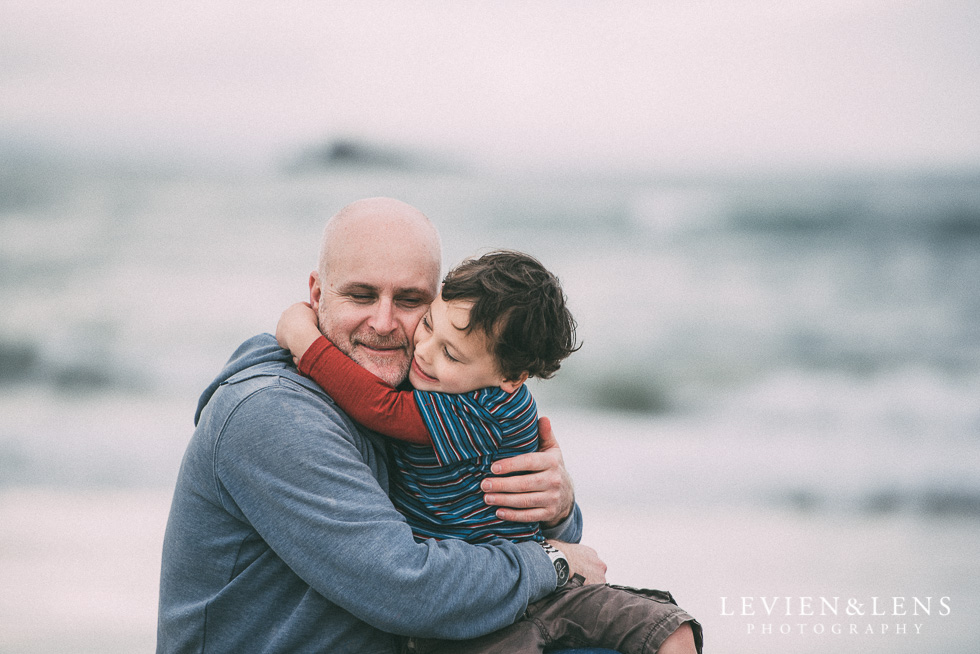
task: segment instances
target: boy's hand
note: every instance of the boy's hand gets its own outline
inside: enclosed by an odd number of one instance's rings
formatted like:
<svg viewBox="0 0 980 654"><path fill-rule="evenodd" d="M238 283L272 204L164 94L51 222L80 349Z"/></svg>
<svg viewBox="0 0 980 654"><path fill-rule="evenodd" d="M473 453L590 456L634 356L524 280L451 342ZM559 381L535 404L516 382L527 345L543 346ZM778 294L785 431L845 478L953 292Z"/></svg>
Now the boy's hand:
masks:
<svg viewBox="0 0 980 654"><path fill-rule="evenodd" d="M280 347L290 350L295 364L298 366L300 359L313 342L321 336L318 326L317 316L309 303L295 303L282 313L276 328L276 337Z"/></svg>
<svg viewBox="0 0 980 654"><path fill-rule="evenodd" d="M565 469L560 448L552 432L549 418L541 417L539 421L539 451L494 461L491 469L495 475L503 475L515 472L527 472L525 474L508 477L489 477L483 480L481 488L485 493L484 499L487 504L505 507L496 511L497 517L503 520L522 522L541 522L543 527L553 527L569 516L574 504L574 491L570 477Z"/></svg>

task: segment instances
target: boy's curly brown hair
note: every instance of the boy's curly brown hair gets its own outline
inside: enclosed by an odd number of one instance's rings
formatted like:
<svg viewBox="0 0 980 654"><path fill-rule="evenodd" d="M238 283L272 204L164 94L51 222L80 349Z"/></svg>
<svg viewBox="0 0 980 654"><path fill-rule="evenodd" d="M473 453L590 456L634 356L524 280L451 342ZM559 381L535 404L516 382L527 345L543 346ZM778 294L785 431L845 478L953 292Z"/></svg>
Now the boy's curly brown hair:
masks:
<svg viewBox="0 0 980 654"><path fill-rule="evenodd" d="M518 380L525 371L530 377L551 378L560 367L561 361L582 346L576 344L576 323L566 305L566 298L557 278L532 256L516 251L500 250L464 261L450 271L444 279L441 296L444 301L463 300L473 302L466 330L480 329L491 342L491 352L506 380Z"/></svg>

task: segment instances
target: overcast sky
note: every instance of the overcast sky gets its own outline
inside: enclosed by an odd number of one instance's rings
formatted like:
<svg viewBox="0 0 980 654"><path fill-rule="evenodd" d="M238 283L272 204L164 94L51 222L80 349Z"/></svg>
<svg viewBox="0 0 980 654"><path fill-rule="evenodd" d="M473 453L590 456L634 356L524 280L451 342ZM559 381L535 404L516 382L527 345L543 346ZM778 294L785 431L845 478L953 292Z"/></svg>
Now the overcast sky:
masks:
<svg viewBox="0 0 980 654"><path fill-rule="evenodd" d="M980 3L975 0L877 0L527 1L335 2L198 0L96 0L54 3L41 0L0 0L0 139L41 140L84 148L192 152L251 161L341 134L469 153L491 162L629 163L657 168L808 167L948 167L980 165Z"/></svg>

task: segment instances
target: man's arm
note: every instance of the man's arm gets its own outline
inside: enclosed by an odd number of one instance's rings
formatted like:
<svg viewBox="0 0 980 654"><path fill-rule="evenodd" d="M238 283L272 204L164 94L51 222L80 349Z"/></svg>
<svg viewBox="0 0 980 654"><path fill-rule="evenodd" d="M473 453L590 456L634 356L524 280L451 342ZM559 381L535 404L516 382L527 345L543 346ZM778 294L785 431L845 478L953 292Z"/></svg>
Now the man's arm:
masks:
<svg viewBox="0 0 980 654"><path fill-rule="evenodd" d="M482 482L481 488L485 493L485 502L489 505L502 507L496 513L500 519L521 522L541 522L544 528L559 526L570 517L574 517L574 490L571 479L565 468L560 447L554 436L549 419L543 416L539 421L539 451L503 459L493 463L492 470L495 475L507 475L517 472L527 473L506 477L489 477Z"/></svg>
<svg viewBox="0 0 980 654"><path fill-rule="evenodd" d="M470 638L509 624L522 614L528 603L552 591L555 584L554 568L537 542L472 545L456 540L416 542L402 516L394 508L376 478L377 453L340 414L324 415L331 407L304 388L283 378L278 386L251 395L228 419L216 449L216 477L229 511L240 514L294 572L320 594L376 628L393 633L453 639Z"/></svg>
<svg viewBox="0 0 980 654"><path fill-rule="evenodd" d="M605 583L606 564L599 559L595 550L585 545L568 543L552 539L551 543L563 553L568 561L571 575L577 574L583 576L585 584L598 584Z"/></svg>

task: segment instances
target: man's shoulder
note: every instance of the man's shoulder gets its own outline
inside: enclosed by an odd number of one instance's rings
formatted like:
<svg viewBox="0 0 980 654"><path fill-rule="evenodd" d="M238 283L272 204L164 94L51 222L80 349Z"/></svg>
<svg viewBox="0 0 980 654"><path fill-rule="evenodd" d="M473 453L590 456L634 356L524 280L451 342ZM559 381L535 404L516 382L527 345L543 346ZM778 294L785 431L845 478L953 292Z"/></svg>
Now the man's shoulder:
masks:
<svg viewBox="0 0 980 654"><path fill-rule="evenodd" d="M239 373L222 383L203 412L200 428L206 435L203 441L213 443L213 455L222 461L239 456L243 451L264 452L289 450L308 458L341 451L360 452L358 457L369 461L379 456L377 437L361 429L313 382L296 374L294 370L262 365Z"/></svg>
<svg viewBox="0 0 980 654"><path fill-rule="evenodd" d="M293 367L266 361L240 371L220 383L209 402L219 413L271 414L281 421L293 416L302 421L304 413L313 412L319 417L352 429L352 423L329 396L313 381L300 375Z"/></svg>
<svg viewBox="0 0 980 654"><path fill-rule="evenodd" d="M199 430L210 435L209 441L232 439L243 445L252 442L267 444L272 440L280 443L295 439L345 440L365 451L376 448L380 437L357 426L316 382L300 374L293 364L289 352L278 347L274 337L267 333L249 339L238 348L219 375L201 396L197 418Z"/></svg>
<svg viewBox="0 0 980 654"><path fill-rule="evenodd" d="M349 421L332 400L314 381L301 375L293 365L289 353L281 349L271 335L263 334L248 339L235 351L222 370L200 396L197 420L226 422L235 414L272 413L281 418L296 413L315 412L345 427L351 426Z"/></svg>

